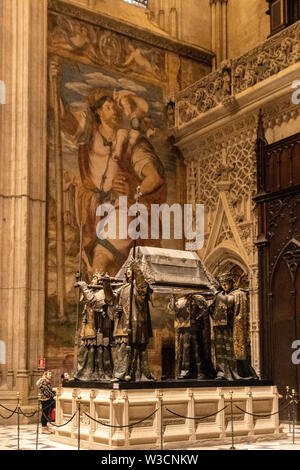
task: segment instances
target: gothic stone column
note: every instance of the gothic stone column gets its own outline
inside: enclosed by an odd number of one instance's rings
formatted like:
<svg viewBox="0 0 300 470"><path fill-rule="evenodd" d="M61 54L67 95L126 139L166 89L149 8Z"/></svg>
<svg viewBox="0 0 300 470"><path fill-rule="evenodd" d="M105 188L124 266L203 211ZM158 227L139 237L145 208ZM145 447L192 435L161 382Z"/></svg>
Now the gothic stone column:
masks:
<svg viewBox="0 0 300 470"><path fill-rule="evenodd" d="M1 389L9 391L18 390L24 404L29 403L31 392L31 383L37 374L37 358L43 356L44 344L45 266L46 168L46 126L47 46L46 42L47 22L47 0L2 0L0 7L1 32L0 77L6 84L6 104L0 107L1 116L0 143L1 152L0 165L0 226L1 233L0 250L0 340L4 341L6 346L6 364L2 365L2 380ZM37 391L32 387L32 394Z"/></svg>

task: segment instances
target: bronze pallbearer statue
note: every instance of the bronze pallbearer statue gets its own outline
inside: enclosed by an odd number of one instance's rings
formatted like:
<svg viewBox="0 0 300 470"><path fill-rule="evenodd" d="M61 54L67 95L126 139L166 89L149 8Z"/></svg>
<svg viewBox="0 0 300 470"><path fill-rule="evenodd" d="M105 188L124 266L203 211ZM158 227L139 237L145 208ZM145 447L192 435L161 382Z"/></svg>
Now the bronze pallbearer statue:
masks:
<svg viewBox="0 0 300 470"><path fill-rule="evenodd" d="M101 279L101 276L96 274L93 278L92 284L94 287L90 287L83 281L76 282L74 286L80 288L83 296L84 305L80 335L81 342L78 357L77 369L74 374L74 379L85 381L105 381L110 379L112 375L113 366L111 350L112 336L112 314L105 301L104 289L95 288Z"/></svg>
<svg viewBox="0 0 300 470"><path fill-rule="evenodd" d="M237 380L244 379L256 379L258 378L254 370L251 366L250 357L249 330L249 319L248 296L245 290L238 288L234 288L234 279L230 273L225 273L218 277L223 290L218 293L210 309L213 320L214 333L215 339L215 353L216 359L217 379Z"/></svg>
<svg viewBox="0 0 300 470"><path fill-rule="evenodd" d="M75 284L82 292L84 305L81 334L81 341L77 368L73 378L84 381L143 382L155 380L150 370L147 349L152 335L152 326L155 330L155 339L153 343L151 367L155 370L155 375L165 378L164 372L162 330L167 323L163 321L167 319L169 326L174 320L174 330L170 328L169 343L173 349L168 354L172 361L172 376L177 380L202 380L206 379L241 380L258 379L251 365L250 357L248 293L244 289L234 287L234 280L230 274L224 274L219 278L220 285L208 272L196 253L150 247L137 247L134 259L134 249L114 279L106 275L95 275L91 286L82 281ZM210 314L214 333L216 368L212 363L210 327ZM115 348L112 362L112 344Z"/></svg>
<svg viewBox="0 0 300 470"><path fill-rule="evenodd" d="M207 379L215 377L215 372L211 360L211 347L210 326L208 309L208 305L204 297L198 294L190 294L177 300L176 301L173 295L168 308L176 313L174 325L178 335L178 368L179 374L177 378L182 380L187 379Z"/></svg>
<svg viewBox="0 0 300 470"><path fill-rule="evenodd" d="M147 347L149 340L152 336L152 332L151 321L148 302L149 300L149 288L137 261L133 261L132 265L126 269L126 282L114 291L111 287L110 279L108 276L103 278L103 282L106 303L113 308L114 316L114 328L113 335L116 346L116 351L113 374L113 381L145 381L154 380L149 369ZM132 277L134 273L134 280L132 285Z"/></svg>

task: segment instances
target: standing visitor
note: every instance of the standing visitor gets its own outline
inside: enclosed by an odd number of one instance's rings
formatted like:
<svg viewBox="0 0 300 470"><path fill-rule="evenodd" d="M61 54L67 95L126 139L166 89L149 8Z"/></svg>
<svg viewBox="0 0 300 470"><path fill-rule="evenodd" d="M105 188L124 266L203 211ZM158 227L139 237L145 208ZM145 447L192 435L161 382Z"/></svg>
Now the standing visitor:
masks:
<svg viewBox="0 0 300 470"><path fill-rule="evenodd" d="M51 421L51 414L56 405L54 400L55 392L52 387L51 384L52 375L51 371L45 371L42 377L37 381L36 385L38 386L40 395L41 395L40 399L42 407L41 421L42 427L42 434L50 434L53 432L47 427L47 423Z"/></svg>

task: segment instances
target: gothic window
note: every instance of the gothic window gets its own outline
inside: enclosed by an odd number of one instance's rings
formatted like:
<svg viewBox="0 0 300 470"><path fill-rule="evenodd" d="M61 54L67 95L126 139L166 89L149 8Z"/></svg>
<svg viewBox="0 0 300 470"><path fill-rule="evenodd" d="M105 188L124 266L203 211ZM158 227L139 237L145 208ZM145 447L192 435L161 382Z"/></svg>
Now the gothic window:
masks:
<svg viewBox="0 0 300 470"><path fill-rule="evenodd" d="M140 6L147 8L148 4L148 0L123 0L126 1L128 3L129 3Z"/></svg>
<svg viewBox="0 0 300 470"><path fill-rule="evenodd" d="M269 9L266 13L270 15L271 23L271 34L275 34L283 29L288 26L292 24L300 19L300 0L266 0L269 4Z"/></svg>

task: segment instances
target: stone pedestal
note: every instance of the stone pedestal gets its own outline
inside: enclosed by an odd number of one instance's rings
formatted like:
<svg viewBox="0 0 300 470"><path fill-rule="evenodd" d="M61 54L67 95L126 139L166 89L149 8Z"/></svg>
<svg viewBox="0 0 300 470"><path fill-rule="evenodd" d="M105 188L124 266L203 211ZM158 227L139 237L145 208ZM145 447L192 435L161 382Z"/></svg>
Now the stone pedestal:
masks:
<svg viewBox="0 0 300 470"><path fill-rule="evenodd" d="M110 383L99 388L67 387L57 389L56 425L66 423L78 409L78 397L80 397L80 444L82 448L93 449L117 449L121 450L140 449L161 449L163 436L163 449L196 447L202 444L208 445L230 443L231 433L230 392L233 391L233 409L234 433L237 441L255 441L259 439L280 439L285 437L280 427L278 414L268 417L263 416L278 411L278 398L277 387L261 382L250 382L245 385L237 383L201 382L192 382L183 384L173 383L160 383L142 384L143 388L134 388L134 385L120 384L124 389L114 389ZM65 426L55 428L54 441L77 446L78 432L78 413L73 420ZM242 413L235 405L241 409L259 416Z"/></svg>

